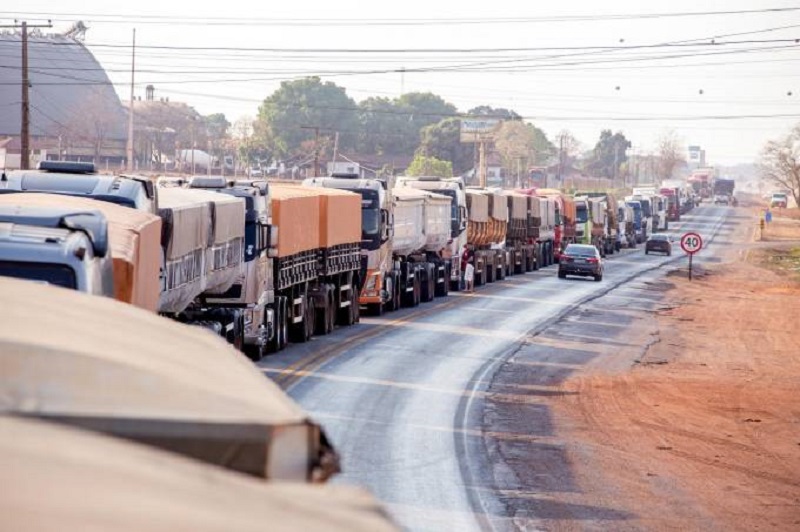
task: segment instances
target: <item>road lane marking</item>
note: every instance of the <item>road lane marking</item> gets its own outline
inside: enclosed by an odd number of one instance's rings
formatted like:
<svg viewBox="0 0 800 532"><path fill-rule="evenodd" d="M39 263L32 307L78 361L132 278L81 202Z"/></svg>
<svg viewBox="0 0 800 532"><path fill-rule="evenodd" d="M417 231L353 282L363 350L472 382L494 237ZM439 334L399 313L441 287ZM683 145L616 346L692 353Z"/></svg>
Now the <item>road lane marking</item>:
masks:
<svg viewBox="0 0 800 532"><path fill-rule="evenodd" d="M387 426L406 428L477 437L484 437L504 441L510 441L559 445L563 444L563 440L550 436L537 435L498 431L486 431L479 429L465 428L404 422L396 420L386 421L327 413L310 411L311 417L315 419L329 419L351 423L360 423L372 425Z"/></svg>
<svg viewBox="0 0 800 532"><path fill-rule="evenodd" d="M489 400L506 403L527 404L542 404L544 397L540 396L489 392L473 392L469 390L462 390L451 388L446 388L382 379L377 379L337 375L315 371L299 370L288 371L284 370L276 370L269 368L262 368L262 372L269 374L288 375L304 378L308 377L331 381L355 384L381 386L406 390L413 390L457 396L471 397L473 393L478 397Z"/></svg>
<svg viewBox="0 0 800 532"><path fill-rule="evenodd" d="M484 329L479 329L472 326L461 326L422 322L399 322L390 324L391 326L411 328L434 332L443 332L467 336L473 336L495 338L502 338L510 340L522 340L527 334L511 331L503 331ZM363 323L377 323L367 318Z"/></svg>

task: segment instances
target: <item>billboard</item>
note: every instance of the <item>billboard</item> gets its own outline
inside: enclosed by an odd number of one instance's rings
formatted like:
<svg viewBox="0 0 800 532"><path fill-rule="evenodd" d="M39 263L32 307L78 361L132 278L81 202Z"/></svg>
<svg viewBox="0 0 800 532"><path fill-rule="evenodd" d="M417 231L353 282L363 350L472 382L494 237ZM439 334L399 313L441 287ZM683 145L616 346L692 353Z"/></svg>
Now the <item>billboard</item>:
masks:
<svg viewBox="0 0 800 532"><path fill-rule="evenodd" d="M483 141L492 141L495 133L499 130L502 121L498 119L488 118L477 118L473 119L461 119L460 137L461 143L473 143Z"/></svg>

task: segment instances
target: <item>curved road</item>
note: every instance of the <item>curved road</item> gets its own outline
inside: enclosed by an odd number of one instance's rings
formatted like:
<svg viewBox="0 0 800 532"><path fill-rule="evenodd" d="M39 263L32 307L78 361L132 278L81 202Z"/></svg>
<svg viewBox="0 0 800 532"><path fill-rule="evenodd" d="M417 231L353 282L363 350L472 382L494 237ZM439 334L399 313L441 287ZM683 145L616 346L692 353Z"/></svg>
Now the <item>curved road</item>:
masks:
<svg viewBox="0 0 800 532"><path fill-rule="evenodd" d="M517 529L520 506L508 503L506 488L536 492L547 487L535 481L541 470L533 470L527 481L519 472L527 460L547 462L546 473L570 467L555 447L546 446L553 424L547 415L546 400L556 384L590 360L579 350L530 349L536 338L560 322L571 319L577 311L638 302L636 293L621 292L634 278L659 278L671 266L686 263L677 241L672 257L644 255L643 246L609 257L603 282L574 278L557 280L555 266L483 287L471 295L457 293L429 304L376 318L362 318L362 323L266 358L258 365L321 423L343 458L341 481L366 487L384 502L401 527L414 530ZM708 241L730 229L729 208L701 206L670 227L672 234L695 229ZM545 445L533 456L523 457L515 464L504 446L491 441ZM525 353L524 373L509 373L506 364L513 356ZM591 327L585 326L588 336L572 335L571 342L605 342L603 330L593 337ZM714 242L701 260L713 260ZM530 517L536 518L537 506L531 505ZM505 384L494 382L505 372ZM654 305L657 299L641 298L646 303ZM568 471L556 471L556 475L568 476Z"/></svg>

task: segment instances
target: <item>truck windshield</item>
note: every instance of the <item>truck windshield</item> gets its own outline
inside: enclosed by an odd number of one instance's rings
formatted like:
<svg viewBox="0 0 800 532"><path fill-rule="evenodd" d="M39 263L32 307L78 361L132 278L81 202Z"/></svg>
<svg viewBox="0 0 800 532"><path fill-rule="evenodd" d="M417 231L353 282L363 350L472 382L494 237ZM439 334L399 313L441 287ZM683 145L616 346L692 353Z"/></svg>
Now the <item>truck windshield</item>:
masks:
<svg viewBox="0 0 800 532"><path fill-rule="evenodd" d="M587 222L588 218L588 212L586 204L576 204L576 223L583 223Z"/></svg>
<svg viewBox="0 0 800 532"><path fill-rule="evenodd" d="M436 190L435 193L445 195L451 199L451 237L456 238L460 231L459 208L456 196L456 190L441 189L443 190Z"/></svg>
<svg viewBox="0 0 800 532"><path fill-rule="evenodd" d="M372 240L380 236L380 224L381 218L378 191L367 189L362 189L357 191L361 194L362 198L361 204L362 222L362 240Z"/></svg>
<svg viewBox="0 0 800 532"><path fill-rule="evenodd" d="M0 261L0 276L36 281L54 285L70 289L77 289L77 284L76 277L74 271L68 266L56 264L37 263L10 261Z"/></svg>
<svg viewBox="0 0 800 532"><path fill-rule="evenodd" d="M651 205L649 200L641 200L640 202L644 216L646 217L650 217L652 216Z"/></svg>

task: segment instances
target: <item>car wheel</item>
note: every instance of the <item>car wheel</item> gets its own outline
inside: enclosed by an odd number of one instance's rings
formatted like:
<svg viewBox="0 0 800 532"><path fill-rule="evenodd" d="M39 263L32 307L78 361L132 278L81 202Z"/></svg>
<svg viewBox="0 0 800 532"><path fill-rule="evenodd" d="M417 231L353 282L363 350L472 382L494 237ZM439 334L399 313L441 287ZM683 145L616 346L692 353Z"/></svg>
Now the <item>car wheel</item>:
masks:
<svg viewBox="0 0 800 532"><path fill-rule="evenodd" d="M567 276L566 273L559 271L558 274L558 278L561 279L566 279Z"/></svg>
<svg viewBox="0 0 800 532"><path fill-rule="evenodd" d="M603 275L601 274L599 275L595 275L594 278L595 281L598 282L602 281L603 277Z"/></svg>
<svg viewBox="0 0 800 532"><path fill-rule="evenodd" d="M649 250L645 250L645 254L648 255L649 254Z"/></svg>

